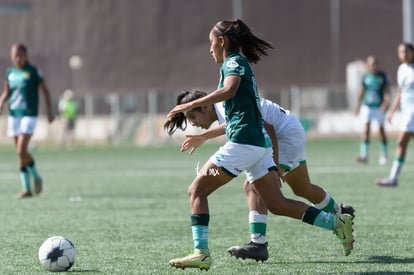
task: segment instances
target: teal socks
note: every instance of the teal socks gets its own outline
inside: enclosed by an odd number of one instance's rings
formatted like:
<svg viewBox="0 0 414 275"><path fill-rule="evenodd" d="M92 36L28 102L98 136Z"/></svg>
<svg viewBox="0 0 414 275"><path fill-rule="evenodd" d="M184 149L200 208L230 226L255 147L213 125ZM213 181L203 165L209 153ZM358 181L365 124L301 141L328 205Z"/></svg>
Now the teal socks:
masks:
<svg viewBox="0 0 414 275"><path fill-rule="evenodd" d="M33 177L35 180L39 180L41 178L37 170L34 162L30 163L26 165L27 169Z"/></svg>
<svg viewBox="0 0 414 275"><path fill-rule="evenodd" d="M369 141L367 140L363 140L365 141L361 141L360 146L360 156L364 158L367 158L368 154L369 145Z"/></svg>
<svg viewBox="0 0 414 275"><path fill-rule="evenodd" d="M193 214L192 216L191 214L192 230L193 239L194 245L194 249L200 251L201 254L208 254L208 232L209 214Z"/></svg>
<svg viewBox="0 0 414 275"><path fill-rule="evenodd" d="M387 141L383 141L382 143L381 141L381 150L380 148L381 156L382 156L386 158L387 158L388 154L387 143Z"/></svg>
<svg viewBox="0 0 414 275"><path fill-rule="evenodd" d="M303 216L302 221L307 223L313 225L329 230L334 230L335 226L335 216L333 215L320 210L314 207L309 207L305 212Z"/></svg>
<svg viewBox="0 0 414 275"><path fill-rule="evenodd" d="M23 189L28 191L30 192L31 190L30 185L30 181L29 174L26 168L27 167L24 167L20 169L20 176Z"/></svg>

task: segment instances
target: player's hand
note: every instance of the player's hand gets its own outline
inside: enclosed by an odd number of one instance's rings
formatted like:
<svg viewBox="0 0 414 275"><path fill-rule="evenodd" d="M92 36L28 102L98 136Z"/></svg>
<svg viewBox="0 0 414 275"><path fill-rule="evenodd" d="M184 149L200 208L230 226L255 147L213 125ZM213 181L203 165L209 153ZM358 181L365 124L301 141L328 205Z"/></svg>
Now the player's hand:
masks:
<svg viewBox="0 0 414 275"><path fill-rule="evenodd" d="M53 113L49 112L48 113L48 122L51 123L54 121L55 117Z"/></svg>
<svg viewBox="0 0 414 275"><path fill-rule="evenodd" d="M388 122L391 123L392 123L393 114L394 113L391 112L387 113L386 117Z"/></svg>
<svg viewBox="0 0 414 275"><path fill-rule="evenodd" d="M169 121L172 120L175 115L179 113L184 113L182 112L188 111L192 109L190 104L188 103L184 104L181 104L176 106L168 113L167 118Z"/></svg>
<svg viewBox="0 0 414 275"><path fill-rule="evenodd" d="M186 139L185 140L182 144L181 148L181 152L184 152L191 148L191 149L189 153L191 155L197 148L203 144L206 140L203 136L199 135L186 135Z"/></svg>

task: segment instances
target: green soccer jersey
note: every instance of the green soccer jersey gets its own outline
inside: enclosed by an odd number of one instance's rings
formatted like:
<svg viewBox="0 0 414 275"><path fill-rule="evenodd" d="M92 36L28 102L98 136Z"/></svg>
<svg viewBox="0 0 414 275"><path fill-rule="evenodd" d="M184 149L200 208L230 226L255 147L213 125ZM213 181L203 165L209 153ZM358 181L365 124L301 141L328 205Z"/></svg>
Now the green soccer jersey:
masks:
<svg viewBox="0 0 414 275"><path fill-rule="evenodd" d="M15 117L30 116L38 116L38 104L39 100L38 89L39 84L43 81L43 79L37 68L27 63L23 68L19 69L15 67L9 67L6 72L6 79L8 83L10 90L9 101L8 99L9 113L10 115Z"/></svg>
<svg viewBox="0 0 414 275"><path fill-rule="evenodd" d="M226 58L221 67L220 72L220 80L218 88L224 87L224 80L227 76L236 75L241 77L240 85L234 97L225 101L224 102L226 125L226 133L228 140L236 143L252 145L262 147L272 147L271 141L264 127L260 107L260 100L257 89L255 77L251 68L247 60L239 54L233 53Z"/></svg>
<svg viewBox="0 0 414 275"><path fill-rule="evenodd" d="M387 76L384 72L379 72L375 74L369 72L363 75L362 84L364 89L363 104L369 107L380 107L383 101L384 94L385 88L389 81Z"/></svg>

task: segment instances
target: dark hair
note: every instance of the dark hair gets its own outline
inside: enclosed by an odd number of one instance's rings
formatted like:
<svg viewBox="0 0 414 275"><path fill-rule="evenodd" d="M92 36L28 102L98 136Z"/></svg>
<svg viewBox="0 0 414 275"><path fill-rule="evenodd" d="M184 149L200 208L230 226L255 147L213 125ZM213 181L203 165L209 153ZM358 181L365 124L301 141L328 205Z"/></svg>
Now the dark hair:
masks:
<svg viewBox="0 0 414 275"><path fill-rule="evenodd" d="M413 52L414 52L414 48L413 44L406 42L404 42L399 45L402 46L403 46Z"/></svg>
<svg viewBox="0 0 414 275"><path fill-rule="evenodd" d="M229 42L229 50L243 54L249 62L256 63L260 61L260 55L267 55L266 49L273 48L272 43L263 40L253 35L250 29L243 21L239 19L234 20L227 20L216 23L213 29L214 33L218 36L223 36L227 38Z"/></svg>
<svg viewBox="0 0 414 275"><path fill-rule="evenodd" d="M410 52L414 54L414 48L413 44L406 42L402 42L404 43L400 43L399 47L402 46L406 49L404 50L409 50ZM414 61L414 55L412 55L411 57L411 61L410 59L409 63L413 63Z"/></svg>
<svg viewBox="0 0 414 275"><path fill-rule="evenodd" d="M12 47L16 47L16 49L20 52L25 53L23 54L27 54L27 47L22 43L16 43L15 45L14 43Z"/></svg>
<svg viewBox="0 0 414 275"><path fill-rule="evenodd" d="M179 128L184 131L186 129L187 125L187 121L185 115L182 113L176 113L173 118L169 120L164 123L164 129L170 136ZM177 97L177 100L176 105L178 105L190 102L203 97L207 95L207 93L202 91L181 91ZM194 110L201 110L201 106L193 109Z"/></svg>

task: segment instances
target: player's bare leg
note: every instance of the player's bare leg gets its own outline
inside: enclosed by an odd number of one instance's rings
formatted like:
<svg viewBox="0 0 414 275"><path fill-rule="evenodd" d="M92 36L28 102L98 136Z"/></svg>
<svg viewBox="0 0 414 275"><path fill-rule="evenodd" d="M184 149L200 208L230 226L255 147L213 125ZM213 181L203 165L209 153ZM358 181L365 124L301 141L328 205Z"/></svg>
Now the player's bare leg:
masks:
<svg viewBox="0 0 414 275"><path fill-rule="evenodd" d="M190 202L192 229L194 245L194 251L193 253L181 258L176 258L169 261L169 264L177 268L196 268L208 270L211 266L212 262L208 246L208 227L210 215L209 216L208 197L211 193L234 178L228 174L222 169L214 164L210 161L206 161L208 162L202 167L197 176L189 187L188 191Z"/></svg>

